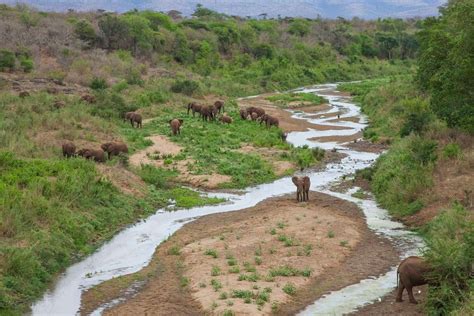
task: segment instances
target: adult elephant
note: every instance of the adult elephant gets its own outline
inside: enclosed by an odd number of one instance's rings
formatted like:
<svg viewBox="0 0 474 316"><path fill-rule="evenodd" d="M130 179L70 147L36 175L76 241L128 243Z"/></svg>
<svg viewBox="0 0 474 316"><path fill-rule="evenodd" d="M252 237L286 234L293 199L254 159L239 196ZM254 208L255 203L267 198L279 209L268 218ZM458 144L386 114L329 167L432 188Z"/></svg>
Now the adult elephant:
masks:
<svg viewBox="0 0 474 316"><path fill-rule="evenodd" d="M220 115L221 111L224 111L224 102L219 100L215 102L214 105L214 106L217 110Z"/></svg>
<svg viewBox="0 0 474 316"><path fill-rule="evenodd" d="M248 113L247 109L240 109L239 114L240 112L240 116L242 120L247 120L248 114Z"/></svg>
<svg viewBox="0 0 474 316"><path fill-rule="evenodd" d="M253 113L256 113L257 117L260 117L264 115L265 114L265 110L261 108L257 107L252 107L254 106L247 108L248 113L252 116Z"/></svg>
<svg viewBox="0 0 474 316"><path fill-rule="evenodd" d="M209 106L205 105L201 107L201 112L200 112L202 120L207 121L212 119L212 108Z"/></svg>
<svg viewBox="0 0 474 316"><path fill-rule="evenodd" d="M109 142L101 145L101 149L108 154L108 159L110 159L114 156L118 156L121 153L129 153L128 148L126 144L122 142Z"/></svg>
<svg viewBox="0 0 474 316"><path fill-rule="evenodd" d="M432 270L432 269L429 265L423 258L415 256L411 256L401 261L399 266L397 270L397 285L398 289L396 298L396 302L403 302L402 297L404 289L406 289L408 293L410 303L418 304L413 295L413 287L423 285L428 283L427 276Z"/></svg>
<svg viewBox="0 0 474 316"><path fill-rule="evenodd" d="M63 156L67 158L74 157L76 153L76 147L74 143L70 142L65 142L67 143L62 144L62 150Z"/></svg>
<svg viewBox="0 0 474 316"><path fill-rule="evenodd" d="M200 113L202 106L196 103L196 102L192 102L188 104L187 109L187 113L189 116L190 109L192 112L194 118L195 116L195 112Z"/></svg>
<svg viewBox="0 0 474 316"><path fill-rule="evenodd" d="M130 116L129 120L130 120L132 127L135 127L135 122L136 124L136 128L141 128L142 126L142 116L140 114L133 112Z"/></svg>
<svg viewBox="0 0 474 316"><path fill-rule="evenodd" d="M169 121L170 126L172 130L172 134L175 135L180 134L180 129L183 124L184 121L181 119L173 119Z"/></svg>

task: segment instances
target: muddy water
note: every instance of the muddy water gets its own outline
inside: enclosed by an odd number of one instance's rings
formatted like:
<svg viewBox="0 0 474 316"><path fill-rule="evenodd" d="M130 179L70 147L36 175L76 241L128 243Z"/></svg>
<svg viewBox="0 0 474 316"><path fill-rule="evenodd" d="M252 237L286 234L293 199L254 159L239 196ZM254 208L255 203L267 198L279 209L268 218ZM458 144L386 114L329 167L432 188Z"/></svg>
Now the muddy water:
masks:
<svg viewBox="0 0 474 316"><path fill-rule="evenodd" d="M80 308L81 293L85 290L112 278L136 272L146 266L150 261L157 246L186 223L204 215L239 210L254 206L265 199L294 192L294 186L288 176L270 183L248 188L239 195L215 193L209 195L227 198L228 202L221 205L195 208L170 212L163 208L148 218L124 230L90 256L67 269L59 279L54 288L46 293L43 298L32 306L32 315L76 315ZM325 170L316 172L308 171L307 175L311 178L312 190L327 193L359 204L366 217L369 228L392 239L405 256L417 253L422 244L420 240L409 232L400 224L391 220L385 210L379 209L372 200L362 200L351 197L351 192L344 194L329 191L331 184L337 181L343 176L372 165L378 154L354 151L334 142L317 142L308 140L313 137L354 135L366 127L366 121L359 109L350 99L337 96L337 84L316 85L310 89L300 89L295 91L316 93L327 98L332 106L329 110L316 113L321 115L316 119L303 112L293 112L294 117L320 125L334 126L347 128L342 130L335 130L296 132L289 134L287 140L297 146L305 145L330 149L335 148L348 155L341 162L327 165ZM393 269L386 274L372 278L331 293L318 300L301 312L302 315L337 315L350 312L377 299L392 290L397 285ZM340 121L330 122L334 117L323 117L327 114L341 112L341 118L352 117L360 117L359 122ZM94 314L100 315L105 308L119 302L118 300L96 310Z"/></svg>

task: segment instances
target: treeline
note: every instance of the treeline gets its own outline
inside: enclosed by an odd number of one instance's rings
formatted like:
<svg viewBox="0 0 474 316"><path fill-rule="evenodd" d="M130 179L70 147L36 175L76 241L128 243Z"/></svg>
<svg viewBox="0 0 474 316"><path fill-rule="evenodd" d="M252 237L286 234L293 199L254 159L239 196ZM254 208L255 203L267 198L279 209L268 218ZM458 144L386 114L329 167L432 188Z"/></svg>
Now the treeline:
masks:
<svg viewBox="0 0 474 316"><path fill-rule="evenodd" d="M65 14L38 12L24 6L10 7L3 5L0 9L0 28L10 30L0 35L0 48L14 53L25 48L35 61L36 72L52 77L84 84L96 77L123 79L130 76L130 69L126 75L120 72L125 61L134 64L126 67L143 73L152 67L159 66L176 70L180 69L206 77L210 76L222 78L235 85L253 85L263 90L286 89L297 86L321 82L359 79L406 71L417 52L419 45L415 34L420 26L420 20L382 19L376 21L352 20L303 19L293 18L261 20L227 16L198 6L192 17L188 18L151 11L132 11L124 14L104 13L82 13L70 12ZM44 63L45 55L57 59L53 62ZM234 89L230 94L242 93L242 89ZM133 55L128 60L124 52ZM24 37L26 31L30 36Z"/></svg>

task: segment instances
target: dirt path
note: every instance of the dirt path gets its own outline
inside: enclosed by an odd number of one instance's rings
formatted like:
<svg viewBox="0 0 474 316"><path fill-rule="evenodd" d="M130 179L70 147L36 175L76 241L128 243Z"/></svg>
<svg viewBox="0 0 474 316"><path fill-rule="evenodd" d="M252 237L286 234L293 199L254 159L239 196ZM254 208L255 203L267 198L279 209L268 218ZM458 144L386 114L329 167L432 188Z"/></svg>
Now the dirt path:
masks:
<svg viewBox="0 0 474 316"><path fill-rule="evenodd" d="M293 195L267 200L254 207L240 211L206 216L186 225L158 248L150 264L138 273L108 281L83 294L82 314L90 312L100 305L122 295L130 285L139 281L144 284L140 291L124 303L106 311L105 315L179 315L218 314L231 309L239 315L255 315L275 312L282 315L293 314L330 290L336 290L364 278L386 272L397 257L397 253L387 240L377 236L367 228L362 213L354 204L319 193L311 192L309 203L296 203ZM284 289L289 282L296 287L296 295L285 294ZM250 303L245 303L245 298L232 297L251 293ZM238 281L240 275L244 275L247 280ZM311 271L310 276L302 271ZM288 273L296 276L281 276ZM218 258L213 258L214 250Z"/></svg>

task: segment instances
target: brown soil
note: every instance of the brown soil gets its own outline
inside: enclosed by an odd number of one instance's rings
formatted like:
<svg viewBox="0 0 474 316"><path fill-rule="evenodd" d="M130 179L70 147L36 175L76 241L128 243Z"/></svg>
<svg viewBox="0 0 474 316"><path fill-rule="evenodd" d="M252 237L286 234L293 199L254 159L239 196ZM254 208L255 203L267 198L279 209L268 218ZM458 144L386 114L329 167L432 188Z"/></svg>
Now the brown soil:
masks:
<svg viewBox="0 0 474 316"><path fill-rule="evenodd" d="M292 195L268 200L246 210L206 216L186 225L172 236L167 242L159 246L149 266L137 273L108 281L84 293L82 299L82 313L87 314L102 304L122 295L130 285L139 281L144 282L142 289L127 301L105 312L106 315L188 315L219 314L228 308L242 314L270 314L273 301L280 307L278 313L284 315L293 314L330 290L336 290L372 275L384 273L397 258L397 254L388 241L377 236L367 228L362 213L354 204L322 194L311 192L309 203L297 203ZM242 299L230 297L231 290L238 289L261 292L267 287L271 289L269 301L259 311L254 299L250 304L245 304ZM241 273L248 275L243 264L248 261L262 278L256 282L238 281L238 274L230 273L226 256L231 254L237 261ZM311 277L295 276L286 277L277 276L272 280L264 278L270 269L286 265L299 269L312 268ZM288 281L297 287L296 296L289 296L281 290ZM279 234L291 237L298 242L288 248L279 239ZM210 284L212 279L219 280L223 287L216 292ZM218 255L216 259L204 254L207 249L215 249ZM211 276L212 266L218 266L222 273L217 276ZM180 256L170 254L173 246L180 249ZM260 266L255 264L255 253L263 260ZM229 295L225 300L218 299L223 291ZM334 238L327 237L330 230L334 233ZM283 228L277 227L280 222L285 224Z"/></svg>
<svg viewBox="0 0 474 316"><path fill-rule="evenodd" d="M427 286L421 286L419 287L415 287L413 291L415 298L419 303L417 305L409 303L408 298L407 292L404 290L403 297L404 302L395 302L396 291L392 291L391 293L387 295L379 302L363 307L356 312L351 315L366 316L391 315L416 316L421 315L425 315L425 312L423 310L423 301L426 300Z"/></svg>
<svg viewBox="0 0 474 316"><path fill-rule="evenodd" d="M126 194L141 197L145 197L148 191L147 186L141 178L132 172L120 166L121 165L110 166L103 164L97 164L96 166L98 171L110 181L113 185Z"/></svg>
<svg viewBox="0 0 474 316"><path fill-rule="evenodd" d="M318 137L310 138L311 141L328 142L346 143L349 142L360 139L362 136L362 134L363 133L359 132L352 135L344 136L334 136Z"/></svg>

